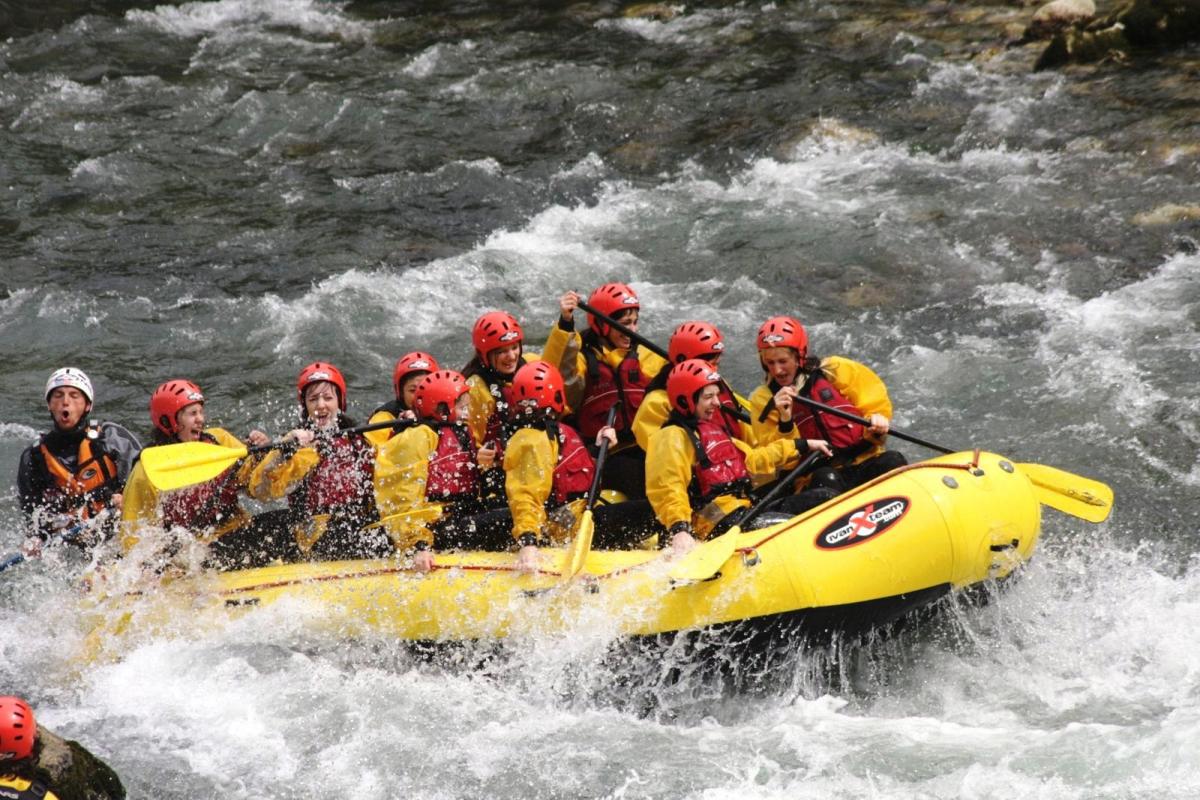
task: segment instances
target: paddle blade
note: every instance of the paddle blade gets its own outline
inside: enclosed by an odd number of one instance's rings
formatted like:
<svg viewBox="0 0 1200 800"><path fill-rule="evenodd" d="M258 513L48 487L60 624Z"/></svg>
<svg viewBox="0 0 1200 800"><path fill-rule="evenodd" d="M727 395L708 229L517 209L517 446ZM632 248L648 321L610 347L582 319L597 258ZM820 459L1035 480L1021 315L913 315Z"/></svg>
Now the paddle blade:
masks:
<svg viewBox="0 0 1200 800"><path fill-rule="evenodd" d="M566 553L560 573L562 582L570 581L582 570L590 550L594 532L594 524L593 511L589 508L582 513L576 533Z"/></svg>
<svg viewBox="0 0 1200 800"><path fill-rule="evenodd" d="M204 442L187 442L146 448L141 452L140 459L149 481L158 491L168 491L212 480L249 453L245 447L226 447Z"/></svg>
<svg viewBox="0 0 1200 800"><path fill-rule="evenodd" d="M1030 480L1034 486L1039 502L1064 513L1095 523L1105 521L1111 512L1114 497L1112 488L1101 482L1052 467L1035 463L1021 463L1017 466Z"/></svg>
<svg viewBox="0 0 1200 800"><path fill-rule="evenodd" d="M699 544L680 559L670 570L669 577L673 583L694 583L708 580L715 576L736 550L738 538L741 532L740 526L735 526L726 533L716 538Z"/></svg>

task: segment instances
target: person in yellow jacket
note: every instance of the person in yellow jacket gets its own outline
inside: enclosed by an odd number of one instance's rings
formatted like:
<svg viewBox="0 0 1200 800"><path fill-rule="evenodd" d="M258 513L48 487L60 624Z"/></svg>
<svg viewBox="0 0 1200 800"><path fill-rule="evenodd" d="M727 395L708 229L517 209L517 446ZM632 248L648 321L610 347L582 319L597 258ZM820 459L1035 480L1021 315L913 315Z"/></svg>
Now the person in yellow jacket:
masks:
<svg viewBox="0 0 1200 800"><path fill-rule="evenodd" d="M687 552L698 539L705 539L725 516L749 506L748 496L753 483L772 479L777 471L795 466L801 455L815 449L829 456L831 452L825 440L781 439L756 449L731 436L718 422L721 376L707 361L692 358L674 366L669 374L666 389L673 409L667 421L651 438L647 455L647 495L660 523L669 531L671 549L677 553ZM789 513L798 513L828 498L828 494L784 497L775 507Z"/></svg>
<svg viewBox="0 0 1200 800"><path fill-rule="evenodd" d="M596 463L577 429L560 419L566 409L564 379L552 364L542 361L522 365L513 380L514 414L512 422L514 430L505 449L504 466L506 493L512 518L512 535L519 546L517 568L528 573L539 568L538 545L548 540L562 543L571 537L595 475ZM660 532L648 501L642 500L599 506L594 511L594 548L627 547ZM606 438L610 446L618 440L615 428L605 425L596 432L597 440Z"/></svg>
<svg viewBox="0 0 1200 800"><path fill-rule="evenodd" d="M836 455L832 465L813 474L812 486L824 485L840 493L908 463L900 452L887 450L885 444L893 409L885 384L870 368L858 362L838 356L819 358L809 355L807 331L794 317L779 316L768 319L760 328L756 338L759 355L766 379L750 396L750 410L756 438L761 443L787 438L820 437L829 441ZM870 421L870 426L864 426L825 411L813 408L797 400L798 395Z"/></svg>
<svg viewBox="0 0 1200 800"><path fill-rule="evenodd" d="M252 457L240 461L212 480L162 494L150 483L140 460L136 463L124 488L120 545L123 554L129 554L138 543L140 532L149 527L164 529L183 528L209 544L209 563L220 566L260 564L264 556L255 556L260 549L259 533L250 525L251 517L240 504L240 495L247 487L257 459ZM158 386L151 396L149 407L153 428L150 446L166 446L182 442L206 442L226 447L241 447L242 443L232 434L222 428L206 426L205 398L199 386L186 379L173 379ZM253 430L246 437L251 445L262 445L270 441L263 431Z"/></svg>
<svg viewBox="0 0 1200 800"><path fill-rule="evenodd" d="M328 560L379 557L393 553L392 542L379 526L373 483L375 448L355 428L355 422L346 415L348 385L339 369L326 362L313 362L300 371L297 381L297 395L301 412L301 424L281 438L280 447L268 453L255 468L248 485L251 496L263 501L286 497L288 507L277 524L288 529L292 536L291 548L278 554L284 559Z"/></svg>
<svg viewBox="0 0 1200 800"><path fill-rule="evenodd" d="M725 348L723 335L715 325L701 321L689 321L679 325L671 335L668 345L669 364L673 366L690 359L702 359L717 370ZM672 405L665 389L670 370L663 369L651 382L633 423L634 436L642 450L647 450L651 436L658 431L670 416ZM755 444L751 427L730 413L740 405L731 388L722 380L719 394L721 405L730 411L722 410L715 420L732 436L749 445Z"/></svg>
<svg viewBox="0 0 1200 800"><path fill-rule="evenodd" d="M374 472L374 489L382 525L398 549L412 557L414 567L423 573L435 568L435 551L450 549L502 550L508 548L511 519L506 508L484 511L481 494L483 485L482 475L495 467L494 452L477 446L467 424L471 407L470 389L465 378L458 371L440 370L426 376L416 384L412 402L417 422L383 444L379 449Z"/></svg>
<svg viewBox="0 0 1200 800"><path fill-rule="evenodd" d="M395 391L395 398L379 407L368 420L369 425L396 419L414 422L416 418L413 409L413 401L416 385L427 375L439 369L438 362L431 354L421 351L414 351L401 356L394 366L392 383ZM364 432L364 436L377 448L394 436L403 428L398 427Z"/></svg>
<svg viewBox="0 0 1200 800"><path fill-rule="evenodd" d="M579 432L585 441L593 441L604 426L609 409L619 403L614 425L619 440L609 453L610 464L603 477L603 487L621 492L628 498L644 497L645 453L634 441L633 422L650 383L667 365L667 361L647 348L636 345L629 337L599 317L589 313L587 330L581 335L575 332L574 313L581 297L569 290L560 297L560 319L547 340L544 358L552 362L561 362L554 355L560 352L577 351L574 359L566 359L562 372L565 386L574 380L582 384L581 396L573 414ZM631 287L622 283L607 283L594 290L588 298L589 306L635 332L639 324L640 300Z"/></svg>
<svg viewBox="0 0 1200 800"><path fill-rule="evenodd" d="M124 800L126 792L118 776L111 768L76 741L65 740L39 725L29 704L19 696L0 696L0 797L12 800Z"/></svg>

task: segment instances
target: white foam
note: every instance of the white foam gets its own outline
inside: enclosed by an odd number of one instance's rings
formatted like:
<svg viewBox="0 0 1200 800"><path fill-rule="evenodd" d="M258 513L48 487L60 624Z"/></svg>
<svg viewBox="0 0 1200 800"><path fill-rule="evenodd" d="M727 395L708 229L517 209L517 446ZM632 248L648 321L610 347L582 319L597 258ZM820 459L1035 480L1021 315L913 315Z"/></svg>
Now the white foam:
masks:
<svg viewBox="0 0 1200 800"><path fill-rule="evenodd" d="M308 0L216 0L212 2L195 2L174 6L160 6L148 11L135 9L127 12L125 19L154 28L165 33L185 38L228 33L235 30L248 31L276 29L282 27L296 28L305 34L359 41L369 41L371 30L369 25L347 18L338 5Z"/></svg>

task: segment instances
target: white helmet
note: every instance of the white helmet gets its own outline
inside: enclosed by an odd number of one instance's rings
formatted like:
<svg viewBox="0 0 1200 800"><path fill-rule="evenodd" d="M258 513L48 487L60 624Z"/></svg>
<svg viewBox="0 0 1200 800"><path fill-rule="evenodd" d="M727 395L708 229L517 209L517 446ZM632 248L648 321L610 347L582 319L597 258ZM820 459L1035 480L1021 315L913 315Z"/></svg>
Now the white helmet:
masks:
<svg viewBox="0 0 1200 800"><path fill-rule="evenodd" d="M48 402L50 393L56 388L65 387L72 387L77 389L85 395L89 403L94 403L94 394L91 380L83 371L73 367L65 367L57 370L51 375L46 384L45 391L45 396Z"/></svg>

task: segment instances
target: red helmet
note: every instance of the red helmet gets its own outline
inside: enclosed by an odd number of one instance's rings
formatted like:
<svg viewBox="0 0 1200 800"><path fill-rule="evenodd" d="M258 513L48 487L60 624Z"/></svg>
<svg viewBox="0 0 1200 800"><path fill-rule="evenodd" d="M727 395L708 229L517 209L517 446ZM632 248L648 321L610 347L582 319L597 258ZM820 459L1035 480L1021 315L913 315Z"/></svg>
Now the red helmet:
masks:
<svg viewBox="0 0 1200 800"><path fill-rule="evenodd" d="M635 292L625 283L607 283L594 290L588 300L589 305L605 315L614 318L630 309L640 309L640 302ZM588 319L590 327L601 336L605 336L609 333L610 325L589 312Z"/></svg>
<svg viewBox="0 0 1200 800"><path fill-rule="evenodd" d="M461 373L451 370L439 370L426 375L416 386L413 400L414 410L419 418L446 421L450 420L450 413L460 397L470 391L469 385ZM444 403L445 411L440 408Z"/></svg>
<svg viewBox="0 0 1200 800"><path fill-rule="evenodd" d="M776 347L789 347L796 350L801 361L807 356L807 334L802 324L794 318L786 316L778 316L768 319L760 328L757 335L757 347L759 351Z"/></svg>
<svg viewBox="0 0 1200 800"><path fill-rule="evenodd" d="M562 413L565 408L563 379L558 369L548 362L537 361L527 363L518 369L512 383L514 401L519 413L528 413L541 409L548 409L558 414Z"/></svg>
<svg viewBox="0 0 1200 800"><path fill-rule="evenodd" d="M668 355L670 364L677 364L689 359L700 359L715 354L721 354L724 349L723 336L715 325L705 322L692 321L683 323L676 328L669 340Z"/></svg>
<svg viewBox="0 0 1200 800"><path fill-rule="evenodd" d="M200 388L194 383L185 379L175 379L162 384L152 394L149 407L153 425L167 436L174 436L178 429L176 416L183 408L194 403L204 403L205 399Z"/></svg>
<svg viewBox="0 0 1200 800"><path fill-rule="evenodd" d="M696 394L707 386L721 382L721 376L708 362L701 359L686 359L672 368L667 380L667 392L673 407L681 413L687 415L693 414L696 409Z"/></svg>
<svg viewBox="0 0 1200 800"><path fill-rule="evenodd" d="M421 351L416 351L400 356L395 365L393 375L393 382L396 396L399 400L402 395L402 385L405 379L416 373L427 373L437 371L439 367L438 363L432 355Z"/></svg>
<svg viewBox="0 0 1200 800"><path fill-rule="evenodd" d="M36 723L32 710L26 702L16 696L0 696L0 764L9 761L16 761L28 758L32 755L37 731Z"/></svg>
<svg viewBox="0 0 1200 800"><path fill-rule="evenodd" d="M515 317L504 311L487 312L476 320L472 333L472 341L477 354L486 366L488 357L492 351L514 344L523 342L523 330Z"/></svg>
<svg viewBox="0 0 1200 800"><path fill-rule="evenodd" d="M300 372L297 382L299 403L304 407L304 397L306 389L313 383L322 382L332 383L338 391L339 407L341 411L346 411L346 398L347 388L345 380L341 372L330 363L317 361L307 366Z"/></svg>

